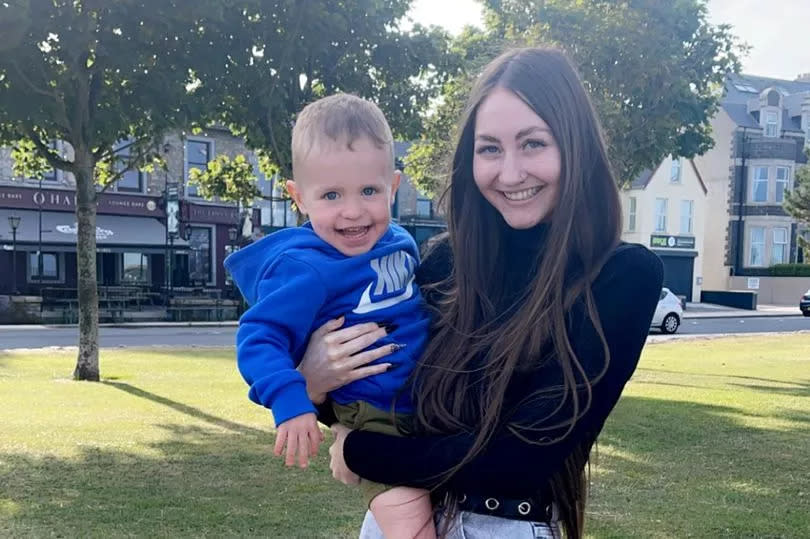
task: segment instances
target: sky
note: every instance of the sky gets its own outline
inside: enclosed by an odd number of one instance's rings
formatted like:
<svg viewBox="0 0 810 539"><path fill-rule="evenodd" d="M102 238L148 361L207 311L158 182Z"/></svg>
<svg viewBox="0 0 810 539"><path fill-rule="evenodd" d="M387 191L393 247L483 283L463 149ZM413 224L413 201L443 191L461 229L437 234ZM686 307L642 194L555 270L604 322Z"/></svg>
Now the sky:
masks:
<svg viewBox="0 0 810 539"><path fill-rule="evenodd" d="M810 29L806 26L810 18L810 0L709 0L709 21L714 24L728 23L734 27L733 33L753 48L743 60L743 73L782 79L793 80L801 73L810 72ZM411 15L414 20L423 24L436 24L444 27L456 35L466 24L481 25L481 6L474 0L414 0Z"/></svg>

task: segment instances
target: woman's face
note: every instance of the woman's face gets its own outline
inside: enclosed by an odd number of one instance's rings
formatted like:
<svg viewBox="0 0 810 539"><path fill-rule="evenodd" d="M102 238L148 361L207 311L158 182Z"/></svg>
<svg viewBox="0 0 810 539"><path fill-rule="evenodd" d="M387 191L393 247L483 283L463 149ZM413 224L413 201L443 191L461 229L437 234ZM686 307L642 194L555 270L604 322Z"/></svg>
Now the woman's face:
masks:
<svg viewBox="0 0 810 539"><path fill-rule="evenodd" d="M479 105L475 119L475 133L473 165L474 182L486 200L496 208L510 227L517 229L526 229L549 219L558 202L561 167L560 149L549 127L540 116L511 90L496 87Z"/></svg>

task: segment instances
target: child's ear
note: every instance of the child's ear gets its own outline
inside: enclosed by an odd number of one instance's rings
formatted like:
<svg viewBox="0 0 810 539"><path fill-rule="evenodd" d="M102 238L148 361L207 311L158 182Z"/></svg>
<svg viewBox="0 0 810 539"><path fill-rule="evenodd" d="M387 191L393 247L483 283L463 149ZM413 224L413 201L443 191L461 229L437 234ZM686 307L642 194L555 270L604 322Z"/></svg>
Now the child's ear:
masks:
<svg viewBox="0 0 810 539"><path fill-rule="evenodd" d="M302 199L300 191L299 191L295 182L291 180L287 180L285 185L288 193L295 203L300 213L304 214L308 213L302 203Z"/></svg>
<svg viewBox="0 0 810 539"><path fill-rule="evenodd" d="M397 191L399 187L401 180L401 171L395 170L393 174L391 191L390 200L390 204L394 203Z"/></svg>

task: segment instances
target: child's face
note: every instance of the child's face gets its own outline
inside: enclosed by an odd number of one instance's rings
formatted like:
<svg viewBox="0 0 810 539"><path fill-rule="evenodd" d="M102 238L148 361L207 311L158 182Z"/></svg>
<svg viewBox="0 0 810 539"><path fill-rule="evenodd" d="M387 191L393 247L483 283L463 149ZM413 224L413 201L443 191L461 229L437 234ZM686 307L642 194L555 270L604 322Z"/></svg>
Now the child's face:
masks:
<svg viewBox="0 0 810 539"><path fill-rule="evenodd" d="M352 142L352 151L342 145L324 149L315 148L296 168L295 180L287 182L287 188L301 211L308 215L315 233L323 240L345 255L354 256L368 252L387 230L391 217L390 208L400 181L400 173L393 170L390 153L377 147L369 140L362 138Z"/></svg>

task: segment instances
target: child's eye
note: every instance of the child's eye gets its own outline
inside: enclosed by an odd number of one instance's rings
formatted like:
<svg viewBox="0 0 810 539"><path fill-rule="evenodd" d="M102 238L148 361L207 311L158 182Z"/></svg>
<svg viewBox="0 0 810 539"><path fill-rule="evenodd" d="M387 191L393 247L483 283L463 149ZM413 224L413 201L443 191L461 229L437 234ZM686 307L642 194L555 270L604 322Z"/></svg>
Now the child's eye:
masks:
<svg viewBox="0 0 810 539"><path fill-rule="evenodd" d="M367 187L363 188L362 193L365 196L371 196L377 193L378 191L376 188L372 187Z"/></svg>
<svg viewBox="0 0 810 539"><path fill-rule="evenodd" d="M524 142L523 147L529 149L535 149L548 146L545 141L533 139L529 139Z"/></svg>
<svg viewBox="0 0 810 539"><path fill-rule="evenodd" d="M326 193L321 197L327 200L336 200L339 196L337 192L331 191Z"/></svg>
<svg viewBox="0 0 810 539"><path fill-rule="evenodd" d="M498 147L494 145L483 145L485 146L480 146L476 149L476 153L481 154L494 154L498 152Z"/></svg>

